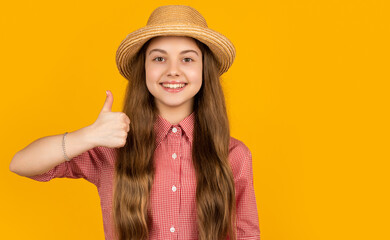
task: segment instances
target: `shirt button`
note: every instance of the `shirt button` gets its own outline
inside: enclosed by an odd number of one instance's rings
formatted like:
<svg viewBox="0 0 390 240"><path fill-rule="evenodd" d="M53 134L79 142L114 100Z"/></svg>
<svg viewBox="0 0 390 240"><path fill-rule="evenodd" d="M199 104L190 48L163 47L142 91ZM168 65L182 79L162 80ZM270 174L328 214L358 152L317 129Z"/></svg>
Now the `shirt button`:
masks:
<svg viewBox="0 0 390 240"><path fill-rule="evenodd" d="M173 153L172 156L173 159L176 159L177 158L177 154L175 153Z"/></svg>
<svg viewBox="0 0 390 240"><path fill-rule="evenodd" d="M172 191L175 192L177 190L176 186L173 185L172 187Z"/></svg>
<svg viewBox="0 0 390 240"><path fill-rule="evenodd" d="M176 230L175 229L174 227L171 227L170 230L172 233Z"/></svg>
<svg viewBox="0 0 390 240"><path fill-rule="evenodd" d="M172 132L176 133L177 132L177 128L174 127L172 130Z"/></svg>

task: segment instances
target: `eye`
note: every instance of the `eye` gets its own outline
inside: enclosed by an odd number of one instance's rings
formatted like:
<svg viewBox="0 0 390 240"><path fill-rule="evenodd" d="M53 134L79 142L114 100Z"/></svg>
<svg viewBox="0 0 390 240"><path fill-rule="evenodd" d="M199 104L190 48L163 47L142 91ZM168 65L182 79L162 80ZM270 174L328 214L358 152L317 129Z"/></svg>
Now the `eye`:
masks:
<svg viewBox="0 0 390 240"><path fill-rule="evenodd" d="M157 57L152 60L154 60L159 59L163 59L163 57ZM161 62L158 60L157 60L157 62Z"/></svg>
<svg viewBox="0 0 390 240"><path fill-rule="evenodd" d="M152 60L154 61L161 62L165 59L163 57L159 56L157 57L156 57ZM184 58L184 61L187 62L192 62L195 61L191 58Z"/></svg>

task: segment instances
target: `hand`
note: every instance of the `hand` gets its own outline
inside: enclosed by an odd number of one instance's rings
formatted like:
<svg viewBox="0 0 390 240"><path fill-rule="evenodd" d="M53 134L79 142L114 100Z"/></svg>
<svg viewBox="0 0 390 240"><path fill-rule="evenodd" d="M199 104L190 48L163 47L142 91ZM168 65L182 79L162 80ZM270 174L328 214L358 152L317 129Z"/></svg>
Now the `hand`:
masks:
<svg viewBox="0 0 390 240"><path fill-rule="evenodd" d="M96 146L103 146L111 148L118 148L123 147L126 143L127 137L130 127L130 119L125 113L121 112L112 112L111 110L113 101L113 97L112 93L108 90L105 102L101 111L96 121L90 126L91 135Z"/></svg>

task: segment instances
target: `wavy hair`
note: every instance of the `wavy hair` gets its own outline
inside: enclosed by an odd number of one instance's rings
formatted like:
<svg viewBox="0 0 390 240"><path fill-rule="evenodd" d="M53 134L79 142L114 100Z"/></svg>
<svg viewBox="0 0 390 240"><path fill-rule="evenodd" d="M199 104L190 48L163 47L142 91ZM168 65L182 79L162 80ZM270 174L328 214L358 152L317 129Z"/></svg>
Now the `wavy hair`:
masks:
<svg viewBox="0 0 390 240"><path fill-rule="evenodd" d="M195 116L192 151L192 160L196 175L196 200L198 239L203 240L216 240L225 239L236 240L236 210L235 189L233 175L228 159L230 138L230 130L223 91L218 72L219 66L217 61L208 46L194 38L196 43L202 52L203 60L202 86L199 91L194 97L194 106ZM115 168L113 200L112 213L116 239L121 240L145 240L149 238L150 223L148 218L149 198L154 176L154 170L153 159L155 147L154 123L157 117L157 111L153 95L147 90L145 72L145 53L150 40L142 47L131 64L132 70L132 76L126 89L123 112L127 114L131 121L126 143L123 147L119 148Z"/></svg>

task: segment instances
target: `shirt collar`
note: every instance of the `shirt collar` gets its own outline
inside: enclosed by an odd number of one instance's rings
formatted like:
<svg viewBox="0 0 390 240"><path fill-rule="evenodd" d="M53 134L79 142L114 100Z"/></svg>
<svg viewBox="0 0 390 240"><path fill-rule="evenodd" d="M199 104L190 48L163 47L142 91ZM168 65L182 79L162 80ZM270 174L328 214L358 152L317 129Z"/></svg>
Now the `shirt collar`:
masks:
<svg viewBox="0 0 390 240"><path fill-rule="evenodd" d="M193 132L195 116L195 112L194 111L177 124L173 125L168 121L158 114L157 113L157 118L154 124L154 129L156 136L156 148L165 137L171 129L171 128L180 126L184 133L188 138L191 143L192 143L193 139Z"/></svg>

